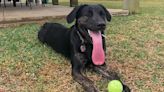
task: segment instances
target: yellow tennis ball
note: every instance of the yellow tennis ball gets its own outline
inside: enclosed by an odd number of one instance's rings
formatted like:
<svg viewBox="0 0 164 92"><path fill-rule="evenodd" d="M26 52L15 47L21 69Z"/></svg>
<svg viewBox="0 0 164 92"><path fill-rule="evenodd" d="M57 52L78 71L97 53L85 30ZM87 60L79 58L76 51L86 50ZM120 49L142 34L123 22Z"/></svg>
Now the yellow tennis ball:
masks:
<svg viewBox="0 0 164 92"><path fill-rule="evenodd" d="M122 92L123 90L123 88L122 83L118 80L113 80L109 82L108 85L108 92Z"/></svg>

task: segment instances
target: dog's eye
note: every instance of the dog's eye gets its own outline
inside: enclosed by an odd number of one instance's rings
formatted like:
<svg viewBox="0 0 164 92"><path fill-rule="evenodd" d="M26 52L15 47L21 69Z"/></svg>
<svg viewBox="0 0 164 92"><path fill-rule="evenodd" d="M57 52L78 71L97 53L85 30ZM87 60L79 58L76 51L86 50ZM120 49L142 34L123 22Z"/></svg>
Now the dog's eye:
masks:
<svg viewBox="0 0 164 92"><path fill-rule="evenodd" d="M102 16L104 16L106 14L102 11L101 11L98 13Z"/></svg>

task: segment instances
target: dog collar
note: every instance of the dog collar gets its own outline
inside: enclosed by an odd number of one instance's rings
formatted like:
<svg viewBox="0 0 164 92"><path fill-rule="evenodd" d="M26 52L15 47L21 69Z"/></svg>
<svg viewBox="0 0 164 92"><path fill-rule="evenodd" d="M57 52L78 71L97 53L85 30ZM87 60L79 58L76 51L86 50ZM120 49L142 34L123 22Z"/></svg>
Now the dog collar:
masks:
<svg viewBox="0 0 164 92"><path fill-rule="evenodd" d="M79 37L82 42L83 45L84 43L85 42L83 38L79 32L78 30L77 33Z"/></svg>

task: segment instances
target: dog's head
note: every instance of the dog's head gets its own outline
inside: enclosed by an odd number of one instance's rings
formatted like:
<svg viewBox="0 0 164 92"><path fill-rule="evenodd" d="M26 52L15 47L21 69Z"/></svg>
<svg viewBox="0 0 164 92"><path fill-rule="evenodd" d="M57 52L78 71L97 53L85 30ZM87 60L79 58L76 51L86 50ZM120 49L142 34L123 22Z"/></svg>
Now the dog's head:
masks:
<svg viewBox="0 0 164 92"><path fill-rule="evenodd" d="M110 21L111 19L111 15L104 6L100 5L82 5L75 7L71 13L67 16L67 22L70 23L72 23L75 19L76 21L76 23L77 25L90 30L93 31L98 31L102 30L101 31L105 29L106 27L106 21Z"/></svg>
<svg viewBox="0 0 164 92"><path fill-rule="evenodd" d="M104 31L106 27L106 21L110 21L111 20L111 16L110 14L104 6L100 5L82 5L80 6L75 7L71 13L67 16L67 21L68 23L72 23L75 19L76 20L76 24L75 25L80 28L84 29L86 29L82 31L84 32L82 33L86 32L85 33L87 32L85 30L87 30L89 35L84 36L88 39L89 43L90 42L92 42L93 46L92 53L92 60L95 65L100 65L104 64L105 58L105 53L102 47L102 31ZM89 40L90 38L91 36L92 40L92 41Z"/></svg>

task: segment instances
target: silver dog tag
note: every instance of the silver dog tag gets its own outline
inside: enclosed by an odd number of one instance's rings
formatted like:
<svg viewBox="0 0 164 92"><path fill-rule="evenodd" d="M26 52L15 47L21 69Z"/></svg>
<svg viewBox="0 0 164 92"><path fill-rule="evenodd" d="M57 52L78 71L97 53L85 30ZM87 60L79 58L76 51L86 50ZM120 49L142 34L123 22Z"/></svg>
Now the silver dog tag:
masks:
<svg viewBox="0 0 164 92"><path fill-rule="evenodd" d="M85 45L81 45L80 48L81 52L85 52L86 50L86 46Z"/></svg>

